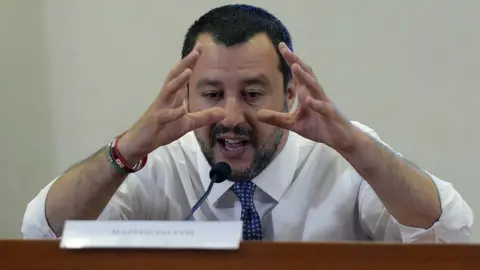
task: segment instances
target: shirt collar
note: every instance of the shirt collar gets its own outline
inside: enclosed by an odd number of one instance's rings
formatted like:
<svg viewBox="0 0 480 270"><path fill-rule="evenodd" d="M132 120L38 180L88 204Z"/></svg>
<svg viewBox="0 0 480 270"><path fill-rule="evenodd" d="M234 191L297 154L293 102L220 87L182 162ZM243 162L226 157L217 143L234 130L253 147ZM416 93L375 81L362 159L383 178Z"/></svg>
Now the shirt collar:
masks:
<svg viewBox="0 0 480 270"><path fill-rule="evenodd" d="M296 168L299 152L297 141L297 137L298 135L292 132L288 132L288 137L283 149L280 152L268 166L255 178L252 181L263 191L278 202L290 185L292 181ZM205 191L210 183L209 173L211 168L199 146L198 147L197 156L198 172ZM212 205L217 202L220 197L227 191L228 191L233 184L231 181L225 181L214 185L211 192L207 200L208 204Z"/></svg>

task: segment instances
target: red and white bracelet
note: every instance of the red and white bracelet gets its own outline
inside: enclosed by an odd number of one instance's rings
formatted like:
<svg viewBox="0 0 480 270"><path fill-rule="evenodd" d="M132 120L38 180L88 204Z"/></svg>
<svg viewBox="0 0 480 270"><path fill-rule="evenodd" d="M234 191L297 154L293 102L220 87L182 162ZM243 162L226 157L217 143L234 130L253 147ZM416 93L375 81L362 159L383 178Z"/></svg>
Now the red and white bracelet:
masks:
<svg viewBox="0 0 480 270"><path fill-rule="evenodd" d="M107 157L109 161L115 168L119 173L123 174L127 174L134 173L142 169L146 164L149 156L146 156L135 164L133 167L128 167L126 159L121 155L118 146L118 141L123 134L117 137L110 141L110 142L107 146Z"/></svg>

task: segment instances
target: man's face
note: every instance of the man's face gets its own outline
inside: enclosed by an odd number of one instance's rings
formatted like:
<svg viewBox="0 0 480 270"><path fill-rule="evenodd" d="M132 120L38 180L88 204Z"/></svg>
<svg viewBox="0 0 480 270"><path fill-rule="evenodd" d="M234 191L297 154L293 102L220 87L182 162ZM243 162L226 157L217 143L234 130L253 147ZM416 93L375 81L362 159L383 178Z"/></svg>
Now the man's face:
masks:
<svg viewBox="0 0 480 270"><path fill-rule="evenodd" d="M294 98L293 90L289 88L286 96L284 90L283 76L279 68L279 60L275 49L271 42L265 34L259 34L253 37L245 43L229 47L214 42L210 35L205 34L198 37L198 41L202 44L201 54L193 70L189 85L189 92L188 103L190 112L200 111L214 107L221 107L225 109L226 116L224 120L213 125L195 130L195 134L205 156L210 165L222 161L228 163L232 169L232 175L231 180L238 181L251 179L258 175L272 160L285 143L286 137L282 129L259 122L256 118L256 110L267 109L279 111L287 111L292 105Z"/></svg>

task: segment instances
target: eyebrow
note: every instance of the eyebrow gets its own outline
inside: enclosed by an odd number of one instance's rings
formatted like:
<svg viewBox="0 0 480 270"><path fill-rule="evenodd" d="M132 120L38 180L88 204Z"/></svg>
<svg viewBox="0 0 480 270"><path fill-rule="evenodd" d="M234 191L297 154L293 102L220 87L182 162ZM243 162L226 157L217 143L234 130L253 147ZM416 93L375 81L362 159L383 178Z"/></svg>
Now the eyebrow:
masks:
<svg viewBox="0 0 480 270"><path fill-rule="evenodd" d="M244 79L243 82L244 85L257 85L268 86L270 85L270 81L266 75L264 74L260 74L258 75Z"/></svg>
<svg viewBox="0 0 480 270"><path fill-rule="evenodd" d="M210 86L217 87L219 88L223 86L223 84L221 81L213 79L203 78L196 83L196 89L199 89L204 88Z"/></svg>
<svg viewBox="0 0 480 270"><path fill-rule="evenodd" d="M244 85L257 85L268 86L271 84L269 79L268 78L265 74L260 74L254 76L248 77L242 80L241 84ZM207 87L212 87L221 88L223 87L223 83L219 80L207 78L201 78L196 84L196 89L201 89Z"/></svg>

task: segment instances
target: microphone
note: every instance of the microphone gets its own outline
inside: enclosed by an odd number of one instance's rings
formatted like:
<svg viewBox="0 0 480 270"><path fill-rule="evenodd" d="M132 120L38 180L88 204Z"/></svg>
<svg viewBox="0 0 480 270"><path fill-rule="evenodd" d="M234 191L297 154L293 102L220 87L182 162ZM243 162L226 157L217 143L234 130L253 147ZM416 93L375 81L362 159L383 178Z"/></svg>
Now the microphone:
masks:
<svg viewBox="0 0 480 270"><path fill-rule="evenodd" d="M223 162L219 162L213 166L209 173L209 178L210 176L211 181L205 193L193 207L188 215L185 219L186 220L190 220L193 215L195 212L206 199L211 192L211 191L213 187L214 183L219 183L223 182L228 178L230 178L231 174L231 168L227 163Z"/></svg>

